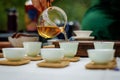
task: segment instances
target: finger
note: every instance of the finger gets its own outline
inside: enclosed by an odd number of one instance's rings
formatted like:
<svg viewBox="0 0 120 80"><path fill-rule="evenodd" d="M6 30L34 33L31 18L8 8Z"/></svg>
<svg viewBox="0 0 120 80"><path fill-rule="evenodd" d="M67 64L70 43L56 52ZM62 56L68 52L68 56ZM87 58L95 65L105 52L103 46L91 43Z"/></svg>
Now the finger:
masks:
<svg viewBox="0 0 120 80"><path fill-rule="evenodd" d="M49 0L47 0L47 7L50 7L51 5L51 1Z"/></svg>
<svg viewBox="0 0 120 80"><path fill-rule="evenodd" d="M42 8L40 4L40 0L32 0L33 6L38 10L41 12L42 12Z"/></svg>
<svg viewBox="0 0 120 80"><path fill-rule="evenodd" d="M46 9L47 7L47 0L40 0L41 5L43 9Z"/></svg>
<svg viewBox="0 0 120 80"><path fill-rule="evenodd" d="M50 0L46 3L48 3L48 7L52 6L51 2L52 3L54 0Z"/></svg>
<svg viewBox="0 0 120 80"><path fill-rule="evenodd" d="M53 2L55 0L50 0L50 2Z"/></svg>

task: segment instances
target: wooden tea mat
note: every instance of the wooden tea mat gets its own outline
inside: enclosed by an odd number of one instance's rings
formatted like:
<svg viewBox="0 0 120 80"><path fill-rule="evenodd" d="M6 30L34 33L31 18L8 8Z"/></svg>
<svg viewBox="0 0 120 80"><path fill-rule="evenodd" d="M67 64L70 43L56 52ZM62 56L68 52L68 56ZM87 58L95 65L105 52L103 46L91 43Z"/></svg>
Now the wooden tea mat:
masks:
<svg viewBox="0 0 120 80"><path fill-rule="evenodd" d="M13 66L17 66L26 64L30 62L30 60L26 59L24 59L20 61L14 61L4 60L0 60L0 65L4 65Z"/></svg>
<svg viewBox="0 0 120 80"><path fill-rule="evenodd" d="M31 61L35 61L42 60L42 57L38 55L39 56L33 57L26 56L25 58L31 60Z"/></svg>
<svg viewBox="0 0 120 80"><path fill-rule="evenodd" d="M54 68L61 68L65 67L69 65L69 61L62 61L57 63L47 62L44 61L42 62L37 63L38 68L39 67L43 67Z"/></svg>
<svg viewBox="0 0 120 80"><path fill-rule="evenodd" d="M64 61L76 62L80 60L80 57L76 57L70 58L64 57L63 60Z"/></svg>
<svg viewBox="0 0 120 80"><path fill-rule="evenodd" d="M0 58L3 58L4 57L2 52L1 54L0 52Z"/></svg>
<svg viewBox="0 0 120 80"><path fill-rule="evenodd" d="M113 60L106 64L96 64L93 62L91 62L85 65L85 68L88 69L113 69L117 66L116 59Z"/></svg>

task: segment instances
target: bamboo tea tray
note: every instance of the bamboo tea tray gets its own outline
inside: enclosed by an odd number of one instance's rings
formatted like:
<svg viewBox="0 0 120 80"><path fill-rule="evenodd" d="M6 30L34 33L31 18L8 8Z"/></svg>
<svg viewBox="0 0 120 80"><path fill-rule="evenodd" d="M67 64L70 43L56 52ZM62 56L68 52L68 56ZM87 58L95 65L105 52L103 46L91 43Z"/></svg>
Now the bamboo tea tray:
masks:
<svg viewBox="0 0 120 80"><path fill-rule="evenodd" d="M117 64L115 59L106 64L97 64L93 62L90 62L87 64L85 66L86 69L112 69L116 68Z"/></svg>
<svg viewBox="0 0 120 80"><path fill-rule="evenodd" d="M22 61L11 61L4 59L6 60L0 60L0 65L15 66L19 66L22 65L27 64L31 61L27 59L20 60Z"/></svg>
<svg viewBox="0 0 120 80"><path fill-rule="evenodd" d="M45 61L37 63L38 68L39 67L43 67L54 68L61 68L65 67L69 65L69 61L63 61L56 63L58 62L54 63L56 62L51 63L53 62L48 62Z"/></svg>

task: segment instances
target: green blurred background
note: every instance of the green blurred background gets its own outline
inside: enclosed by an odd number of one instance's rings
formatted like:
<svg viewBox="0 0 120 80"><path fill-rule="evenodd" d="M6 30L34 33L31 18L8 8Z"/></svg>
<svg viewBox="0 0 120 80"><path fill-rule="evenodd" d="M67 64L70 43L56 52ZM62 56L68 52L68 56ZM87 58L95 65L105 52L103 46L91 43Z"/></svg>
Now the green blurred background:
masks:
<svg viewBox="0 0 120 80"><path fill-rule="evenodd" d="M1 0L0 3L0 15L1 13L0 18L0 31L7 31L7 13L6 9L15 7L17 9L18 13L18 31L25 31L26 29L25 25L25 21L23 20L25 20L24 15L25 17L25 0ZM66 12L68 17L68 21L78 21L80 23L84 14L89 7L90 5L90 0L56 0L51 4L59 7L60 7Z"/></svg>

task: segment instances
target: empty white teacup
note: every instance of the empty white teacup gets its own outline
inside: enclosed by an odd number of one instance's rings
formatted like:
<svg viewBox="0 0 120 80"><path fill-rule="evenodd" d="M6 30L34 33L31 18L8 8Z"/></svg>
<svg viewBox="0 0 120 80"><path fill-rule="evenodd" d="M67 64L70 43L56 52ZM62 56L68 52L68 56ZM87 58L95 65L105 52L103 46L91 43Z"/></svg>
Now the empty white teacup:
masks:
<svg viewBox="0 0 120 80"><path fill-rule="evenodd" d="M88 52L88 56L91 60L92 61L98 64L105 64L114 59L114 55L115 51L114 49L88 49L87 52Z"/></svg>
<svg viewBox="0 0 120 80"><path fill-rule="evenodd" d="M65 51L63 51L65 57L71 57L71 58L75 56L77 52L78 46L78 42L59 42L60 48L61 48Z"/></svg>
<svg viewBox="0 0 120 80"><path fill-rule="evenodd" d="M25 49L23 48L2 48L3 54L5 58L11 61L18 61L23 59L25 55Z"/></svg>
<svg viewBox="0 0 120 80"><path fill-rule="evenodd" d="M98 41L94 42L94 48L97 49L113 49L114 45L114 42L103 42Z"/></svg>
<svg viewBox="0 0 120 80"><path fill-rule="evenodd" d="M74 30L76 31L72 31L75 33L77 37L89 37L90 35L93 31L89 30Z"/></svg>
<svg viewBox="0 0 120 80"><path fill-rule="evenodd" d="M63 59L64 55L63 53L63 49L57 48L42 48L41 51L41 55L44 60L48 62L59 62Z"/></svg>
<svg viewBox="0 0 120 80"><path fill-rule="evenodd" d="M35 57L40 54L40 51L42 43L40 42L23 42L23 45L25 49L25 53L26 51L27 56L34 57Z"/></svg>

